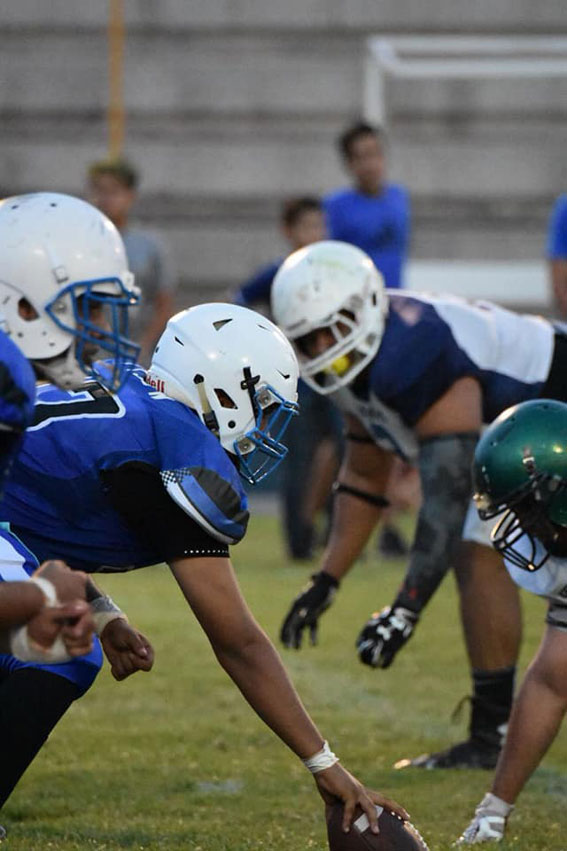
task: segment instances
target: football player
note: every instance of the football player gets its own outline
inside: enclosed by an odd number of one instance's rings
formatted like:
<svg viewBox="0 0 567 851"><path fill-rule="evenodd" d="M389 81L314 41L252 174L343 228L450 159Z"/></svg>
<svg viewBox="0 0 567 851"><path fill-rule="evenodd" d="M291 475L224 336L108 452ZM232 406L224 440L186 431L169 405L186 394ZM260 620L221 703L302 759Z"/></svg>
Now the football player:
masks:
<svg viewBox="0 0 567 851"><path fill-rule="evenodd" d="M253 485L270 473L287 454L282 436L296 411L298 365L290 343L273 324L255 312L234 305L212 304L185 310L171 319L158 344L148 373L139 368L117 394L110 394L94 381L75 391L62 391L51 386L40 387L34 420L17 458L0 513L15 535L42 561L57 552L72 568L90 572L131 570L166 560L185 598L207 634L218 659L255 710L312 771L321 794L328 802L335 797L345 801L345 828L359 802L375 827L377 814L371 802L383 802L382 796L366 789L341 767L303 708L271 643L253 618L240 594L227 549L244 537L248 520L247 500L240 477ZM13 748L13 730L0 729L0 749ZM4 785L0 801L11 791Z"/></svg>
<svg viewBox="0 0 567 851"><path fill-rule="evenodd" d="M504 412L487 430L479 442L474 459L475 501L481 518L488 520L500 516L492 532L492 544L503 555L506 567L513 581L522 588L549 599L545 631L540 647L528 670L513 707L506 741L499 759L491 790L480 803L473 819L456 844L463 845L502 840L507 819L519 794L556 736L567 708L567 406L554 400L528 401Z"/></svg>
<svg viewBox="0 0 567 851"><path fill-rule="evenodd" d="M31 638L38 647L36 654L38 661L48 655L67 653L74 656L81 655L90 650L92 626L85 598L86 575L79 573L73 574L61 563L53 562L47 565L31 581L9 581L12 574L8 563L0 564L0 650L13 649L21 654ZM14 343L0 329L0 496L12 461L19 447L25 427L32 421L35 395L35 377L31 366ZM75 622L67 626L64 619L71 618ZM53 645L56 638L60 641L55 651ZM26 652L28 656L33 651L29 645Z"/></svg>
<svg viewBox="0 0 567 851"><path fill-rule="evenodd" d="M538 317L518 315L489 303L468 303L455 298L386 290L371 260L359 248L327 240L292 254L278 272L272 290L273 317L297 349L302 377L314 390L333 399L347 416L346 453L335 487L335 505L330 539L319 571L291 605L280 634L284 645L299 648L306 628L315 642L319 616L330 606L342 578L354 564L388 501L385 496L392 460L396 455L419 465L423 497L407 574L393 604L370 617L356 643L362 663L386 669L413 633L424 608L450 566L455 564L474 689L469 739L439 753L398 762L398 767L494 767L511 706L522 619L517 591L490 545L470 502L472 457L481 428L512 404L540 396L567 399L567 337L565 331Z"/></svg>
<svg viewBox="0 0 567 851"><path fill-rule="evenodd" d="M3 485L33 414L36 376L67 389L83 382L86 375L99 378L109 390L117 389L126 378L138 349L127 338L127 308L138 299L127 264L121 239L113 225L91 205L73 197L52 193L33 193L0 201L0 298L3 329L0 336L0 466ZM119 659L123 664L121 674L151 665L151 650L141 635L115 613L112 623L96 612L106 599L84 573L72 573L60 562L46 564L28 580L39 564L19 541L6 534L0 541L0 628L13 630L2 635L1 650L14 652L0 657L0 723L9 723L14 717L24 745L18 760L11 764L8 750L2 754L2 783L23 770L57 718L79 692L87 688L101 664L100 645L91 638L97 620L116 672ZM94 358L99 350L113 357L112 368L100 373ZM34 698L40 692L44 712L34 713ZM19 684L22 706L13 695L14 683Z"/></svg>

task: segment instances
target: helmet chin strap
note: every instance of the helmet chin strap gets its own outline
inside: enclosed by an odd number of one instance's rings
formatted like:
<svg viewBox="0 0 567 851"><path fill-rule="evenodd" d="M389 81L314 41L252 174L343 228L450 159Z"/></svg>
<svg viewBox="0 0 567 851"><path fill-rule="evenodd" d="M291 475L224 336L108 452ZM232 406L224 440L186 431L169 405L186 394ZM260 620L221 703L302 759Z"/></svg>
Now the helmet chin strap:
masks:
<svg viewBox="0 0 567 851"><path fill-rule="evenodd" d="M199 374L194 377L194 383L196 386L203 414L203 420L206 427L218 437L219 435L219 426L217 418L215 414L212 410L204 387L204 377Z"/></svg>
<svg viewBox="0 0 567 851"><path fill-rule="evenodd" d="M67 390L75 388L83 383L85 379L85 374L78 365L75 359L75 346L74 341L63 354L47 360L33 360L32 362L35 370L38 375L61 388Z"/></svg>

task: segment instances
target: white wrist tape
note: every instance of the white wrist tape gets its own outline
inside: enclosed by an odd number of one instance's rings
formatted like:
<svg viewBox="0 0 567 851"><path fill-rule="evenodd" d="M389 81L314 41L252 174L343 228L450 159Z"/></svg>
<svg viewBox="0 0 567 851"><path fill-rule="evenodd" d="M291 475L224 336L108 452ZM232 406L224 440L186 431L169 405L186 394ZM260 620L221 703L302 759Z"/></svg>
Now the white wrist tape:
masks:
<svg viewBox="0 0 567 851"><path fill-rule="evenodd" d="M322 749L309 758L302 760L307 769L314 774L318 773L331 767L337 763L339 759L331 750L327 741L325 741Z"/></svg>
<svg viewBox="0 0 567 851"><path fill-rule="evenodd" d="M45 578L33 576L28 580L38 586L44 595L45 599L45 605L50 607L58 605L59 602L56 589L52 582Z"/></svg>
<svg viewBox="0 0 567 851"><path fill-rule="evenodd" d="M119 608L109 596L103 595L91 601L90 606L94 621L96 634L100 636L108 623L118 618L128 621L128 619L124 612Z"/></svg>
<svg viewBox="0 0 567 851"><path fill-rule="evenodd" d="M26 662L37 662L45 664L57 664L69 661L71 658L62 639L58 635L50 647L46 648L39 645L30 638L28 633L27 624L13 629L10 633L10 645L11 653L20 660Z"/></svg>

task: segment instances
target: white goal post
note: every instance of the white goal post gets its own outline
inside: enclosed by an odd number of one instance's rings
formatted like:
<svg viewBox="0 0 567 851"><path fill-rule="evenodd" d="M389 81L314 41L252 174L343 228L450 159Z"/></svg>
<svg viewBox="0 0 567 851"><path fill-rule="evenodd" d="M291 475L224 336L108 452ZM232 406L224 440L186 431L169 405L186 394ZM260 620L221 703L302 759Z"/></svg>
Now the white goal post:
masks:
<svg viewBox="0 0 567 851"><path fill-rule="evenodd" d="M364 114L369 121L387 127L388 118L386 82L389 78L442 80L525 79L567 78L567 38L551 36L531 37L419 36L395 37L373 36L367 39L364 82ZM546 263L541 259L531 263L503 262L446 262L440 261L410 262L405 284L411 289L448 291L467 297L488 297L504 303L514 301L514 293L523 292L526 306L545 306L549 300Z"/></svg>

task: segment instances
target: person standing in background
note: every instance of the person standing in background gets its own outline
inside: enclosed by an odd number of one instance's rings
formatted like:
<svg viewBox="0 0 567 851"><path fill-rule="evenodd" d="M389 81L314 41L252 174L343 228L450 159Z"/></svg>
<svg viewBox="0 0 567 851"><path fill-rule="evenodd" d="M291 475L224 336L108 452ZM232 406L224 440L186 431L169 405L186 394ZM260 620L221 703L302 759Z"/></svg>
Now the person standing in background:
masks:
<svg viewBox="0 0 567 851"><path fill-rule="evenodd" d="M281 233L289 246L289 254L312 243L325 239L325 226L321 201L313 195L287 198L282 204L279 220ZM238 290L234 298L235 303L265 312L269 311L271 287L274 278L285 257L280 258L258 269Z"/></svg>
<svg viewBox="0 0 567 851"><path fill-rule="evenodd" d="M131 210L137 199L139 173L126 159L108 159L92 163L88 170L88 200L108 217L120 232L124 243L130 268L134 274L136 284L141 290L142 298L139 306L131 310L130 317L132 338L141 345L140 364L147 366L156 343L174 310L175 275L172 270L169 251L155 234L129 225Z"/></svg>
<svg viewBox="0 0 567 851"><path fill-rule="evenodd" d="M407 258L410 230L410 206L408 193L404 186L386 183L385 137L382 130L364 122L356 122L341 134L337 143L341 158L353 182L352 188L340 189L326 195L323 200L329 238L355 245L369 255L382 276L386 289L397 289L403 286L403 268ZM392 473L390 498L393 508L389 511L393 515L410 506L417 507L420 498L418 478L414 470L401 462L396 462L397 469ZM406 555L408 549L391 516L386 520L379 538L379 551L383 556L398 557Z"/></svg>
<svg viewBox="0 0 567 851"><path fill-rule="evenodd" d="M330 402L315 393L300 380L298 388L301 416L293 420L288 429L288 463L282 468L280 493L285 541L290 557L299 560L312 558L315 541L315 519L320 510L330 508L330 490L338 468L342 419ZM288 244L290 253L325 238L325 226L322 205L319 198L312 196L297 196L283 200L280 213L280 231ZM232 300L237 304L269 314L272 282L285 258L281 257L257 270L237 291Z"/></svg>
<svg viewBox="0 0 567 851"><path fill-rule="evenodd" d="M547 257L550 267L550 278L555 311L563 319L567 319L567 194L562 194L555 202L549 222L547 246Z"/></svg>
<svg viewBox="0 0 567 851"><path fill-rule="evenodd" d="M360 248L368 254L383 277L386 288L397 289L403 285L402 274L407 257L410 229L410 204L407 190L401 185L385 183L385 140L382 130L364 122L358 122L348 128L338 139L338 146L343 162L353 181L351 188L337 190L326 195L323 200L329 238L350 243Z"/></svg>

